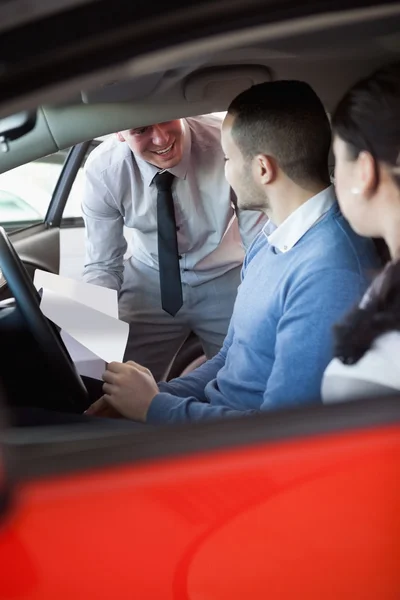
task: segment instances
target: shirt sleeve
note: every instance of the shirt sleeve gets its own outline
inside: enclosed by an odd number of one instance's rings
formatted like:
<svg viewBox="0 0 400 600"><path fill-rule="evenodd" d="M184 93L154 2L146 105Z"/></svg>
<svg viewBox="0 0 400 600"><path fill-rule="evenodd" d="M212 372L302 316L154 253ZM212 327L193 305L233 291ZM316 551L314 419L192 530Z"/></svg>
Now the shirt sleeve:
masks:
<svg viewBox="0 0 400 600"><path fill-rule="evenodd" d="M113 289L118 291L123 283L124 255L127 249L127 243L125 239L123 229L124 221L121 213L110 190L103 181L101 173L97 174L91 165L85 172L84 196L82 203L82 213L86 228L85 251L85 265L83 273L83 278L85 282Z"/></svg>

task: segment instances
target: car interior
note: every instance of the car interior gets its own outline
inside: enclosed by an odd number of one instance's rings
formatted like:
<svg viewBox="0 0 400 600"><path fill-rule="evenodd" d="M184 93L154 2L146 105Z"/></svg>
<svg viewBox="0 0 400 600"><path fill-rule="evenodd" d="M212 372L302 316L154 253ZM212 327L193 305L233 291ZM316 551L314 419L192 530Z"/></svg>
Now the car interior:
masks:
<svg viewBox="0 0 400 600"><path fill-rule="evenodd" d="M279 79L299 79L307 81L321 97L328 114L348 87L363 75L400 56L400 8L398 4L390 4L352 14L323 17L296 23L290 27L261 25L206 41L202 39L187 45L184 52L173 48L165 52L136 57L124 64L94 77L70 83L68 89L48 94L50 98L30 107L19 121L7 121L7 107L0 104L0 116L4 116L0 162L0 173L60 151L69 150L44 221L0 235L0 289L1 299L0 312L1 358L3 383L12 404L26 402L28 384L41 379L40 399L29 393L29 402L68 410L80 412L85 404L85 391L54 325L45 319L39 309L37 293L31 282L36 267L58 274L60 263L60 239L67 229L61 218L73 183L89 144L94 139L117 131L179 118L227 110L229 103L239 92L254 84ZM175 372L180 373L188 365L182 364ZM24 377L20 376L20 364L24 364ZM199 358L195 351L190 362ZM335 165L331 156L332 174Z"/></svg>
<svg viewBox="0 0 400 600"><path fill-rule="evenodd" d="M290 0L199 0L191 6L183 0L160 4L114 0L111 10L108 0L10 0L0 3L0 520L1 598L52 600L56 598L164 598L168 600L226 599L393 600L399 597L400 583L400 489L398 484L400 403L396 396L290 409L241 418L117 432L88 424L51 427L13 427L12 409L21 404L79 413L87 401L86 391L61 339L59 329L40 312L40 294L31 282L37 268L54 273L64 272L66 252L77 258L84 232L81 220L68 212L68 199L94 139L117 131L172 119L225 111L233 96L254 83L285 78L303 79L314 86L329 114L348 86L380 65L400 58L400 2L369 0L310 0L304 4ZM41 200L40 217L13 195L1 194L1 175L34 162L56 166L53 183ZM22 198L33 211L39 193L27 169L21 169L24 187L33 197ZM177 375L199 358L197 350L171 369Z"/></svg>

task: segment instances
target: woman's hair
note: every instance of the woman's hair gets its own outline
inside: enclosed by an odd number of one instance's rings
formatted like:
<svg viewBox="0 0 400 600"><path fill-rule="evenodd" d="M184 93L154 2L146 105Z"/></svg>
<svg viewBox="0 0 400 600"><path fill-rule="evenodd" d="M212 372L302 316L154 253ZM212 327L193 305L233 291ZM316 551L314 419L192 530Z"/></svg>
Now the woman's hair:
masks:
<svg viewBox="0 0 400 600"><path fill-rule="evenodd" d="M392 171L393 178L400 188L400 61L379 69L370 76L361 80L349 90L339 103L332 117L332 132L347 143L350 160L355 160L362 151L368 151L374 158L376 182L380 182L378 163L385 163ZM392 331L400 331L400 262L389 264L370 289L368 302L365 307L355 307L342 322L334 327L335 346L334 355L346 364L356 363L371 347L373 343L379 336Z"/></svg>
<svg viewBox="0 0 400 600"><path fill-rule="evenodd" d="M393 176L400 188L400 62L395 62L376 71L371 75L361 80L348 91L339 103L332 117L332 128L334 133L348 144L349 158L354 161L362 151L368 151L375 160L375 168L377 179L379 174L377 163L382 162L393 168Z"/></svg>
<svg viewBox="0 0 400 600"><path fill-rule="evenodd" d="M375 339L384 334L393 331L400 331L400 262L390 263L377 279L370 289L368 302L365 308L357 307L350 311L344 320L334 327L335 348L334 355L346 364L354 364L370 349Z"/></svg>

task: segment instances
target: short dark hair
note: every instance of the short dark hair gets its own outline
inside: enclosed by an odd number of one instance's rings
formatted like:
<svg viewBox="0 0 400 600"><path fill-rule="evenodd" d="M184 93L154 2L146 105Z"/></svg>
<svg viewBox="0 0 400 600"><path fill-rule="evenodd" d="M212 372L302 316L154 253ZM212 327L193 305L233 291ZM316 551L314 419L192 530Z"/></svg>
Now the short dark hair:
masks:
<svg viewBox="0 0 400 600"><path fill-rule="evenodd" d="M333 132L340 138L348 144L349 158L354 161L362 151L368 151L373 157L375 162L383 162L392 166L400 166L400 62L396 62L378 69L371 75L362 79L349 90L339 103L332 117ZM394 176L400 186L400 176ZM376 175L378 171L376 167Z"/></svg>
<svg viewBox="0 0 400 600"><path fill-rule="evenodd" d="M245 158L252 158L259 153L273 156L287 176L297 183L302 183L316 180L329 183L328 159L331 142L331 130L329 120L322 103L310 85L302 81L290 80L282 80L255 85L238 95L230 105L228 111L234 118L232 136Z"/></svg>

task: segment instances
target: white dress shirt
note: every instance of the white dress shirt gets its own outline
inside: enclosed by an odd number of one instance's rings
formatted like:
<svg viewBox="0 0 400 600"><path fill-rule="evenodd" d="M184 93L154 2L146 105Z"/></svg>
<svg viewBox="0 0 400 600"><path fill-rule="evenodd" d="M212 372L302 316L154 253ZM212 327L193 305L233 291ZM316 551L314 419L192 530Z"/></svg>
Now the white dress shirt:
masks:
<svg viewBox="0 0 400 600"><path fill-rule="evenodd" d="M281 252L286 252L293 248L312 226L316 224L322 217L333 205L337 201L335 193L334 186L332 184L308 200L287 217L284 222L277 227L270 221L263 227L263 232L266 236L270 245L276 248Z"/></svg>
<svg viewBox="0 0 400 600"><path fill-rule="evenodd" d="M243 262L245 248L249 245L266 221L266 217L259 212L247 211L236 214L234 207L234 196L224 176L224 156L220 143L221 119L213 116L184 119L184 147L182 158L178 165L168 171L176 176L172 188L177 228L178 249L180 256L182 282L194 286L219 276ZM123 282L124 260L127 244L123 234L123 225L133 229L129 252L138 260L158 270L157 217L157 190L153 180L158 170L155 166L132 154L127 143L119 142L113 135L90 154L85 167L86 179L82 210L86 228L86 256L84 274L85 281L119 290Z"/></svg>

